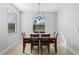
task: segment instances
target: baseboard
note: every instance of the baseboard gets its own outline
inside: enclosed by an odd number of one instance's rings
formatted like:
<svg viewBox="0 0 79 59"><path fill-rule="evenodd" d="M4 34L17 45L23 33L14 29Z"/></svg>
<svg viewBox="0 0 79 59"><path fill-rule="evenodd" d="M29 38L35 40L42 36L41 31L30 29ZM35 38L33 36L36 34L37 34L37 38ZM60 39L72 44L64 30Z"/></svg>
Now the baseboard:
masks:
<svg viewBox="0 0 79 59"><path fill-rule="evenodd" d="M71 51L74 55L78 55L79 53L75 52L74 50L67 46L66 47L66 39L65 38L63 33L61 32L60 31L60 36L63 38L60 38L64 40L60 43L62 44L60 45L66 48ZM63 43L64 43L65 44L64 46ZM63 42L64 41L65 41L65 42Z"/></svg>
<svg viewBox="0 0 79 59"><path fill-rule="evenodd" d="M4 53L5 53L10 49L18 44L21 40L18 40L18 41L11 45L7 48L3 50L0 54L0 55L4 55Z"/></svg>
<svg viewBox="0 0 79 59"><path fill-rule="evenodd" d="M79 55L79 53L75 52L74 50L69 47L66 47L67 49L71 51L74 55Z"/></svg>

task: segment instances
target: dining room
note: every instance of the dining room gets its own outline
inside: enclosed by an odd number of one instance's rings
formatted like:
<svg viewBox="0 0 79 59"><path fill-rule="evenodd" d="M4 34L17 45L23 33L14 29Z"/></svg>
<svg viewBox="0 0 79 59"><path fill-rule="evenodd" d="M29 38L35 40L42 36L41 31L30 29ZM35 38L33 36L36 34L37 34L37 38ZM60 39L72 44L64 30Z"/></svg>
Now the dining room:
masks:
<svg viewBox="0 0 79 59"><path fill-rule="evenodd" d="M78 42L76 43L76 42L78 39L79 38L77 34L78 34L78 17L79 19L78 15L79 9L78 11L79 7L78 6L79 4L73 3L0 3L0 14L1 12L0 17L1 15L0 22L0 51L1 53L0 54L7 55L70 55L79 54L76 52L79 52L78 47ZM76 18L76 22L75 20ZM74 41L75 43L73 43Z"/></svg>

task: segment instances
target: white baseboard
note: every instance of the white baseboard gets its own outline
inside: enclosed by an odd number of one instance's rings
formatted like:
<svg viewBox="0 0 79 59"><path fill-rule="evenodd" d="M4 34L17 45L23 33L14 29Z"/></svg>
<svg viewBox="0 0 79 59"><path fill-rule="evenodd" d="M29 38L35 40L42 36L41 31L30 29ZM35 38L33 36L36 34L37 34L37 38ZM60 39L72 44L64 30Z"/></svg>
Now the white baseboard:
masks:
<svg viewBox="0 0 79 59"><path fill-rule="evenodd" d="M74 55L79 55L79 53L75 52L74 50L67 46L66 45L66 40L63 33L61 31L60 34L61 38L59 38L63 40L62 41L60 44L62 44L60 45L66 48L71 51Z"/></svg>
<svg viewBox="0 0 79 59"><path fill-rule="evenodd" d="M11 45L9 47L5 49L1 52L0 51L0 55L3 55L5 53L10 49L18 44L21 40L18 41Z"/></svg>
<svg viewBox="0 0 79 59"><path fill-rule="evenodd" d="M66 47L67 49L71 51L74 55L79 55L79 53L75 52L74 50L69 47Z"/></svg>

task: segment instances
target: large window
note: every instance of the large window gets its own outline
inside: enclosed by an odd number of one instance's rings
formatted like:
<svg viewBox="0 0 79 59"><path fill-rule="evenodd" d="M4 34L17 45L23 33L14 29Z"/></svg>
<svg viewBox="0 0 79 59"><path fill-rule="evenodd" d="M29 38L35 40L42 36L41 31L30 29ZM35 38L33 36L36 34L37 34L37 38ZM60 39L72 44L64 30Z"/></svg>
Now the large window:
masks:
<svg viewBox="0 0 79 59"><path fill-rule="evenodd" d="M40 15L34 17L33 26L33 30L34 32L38 32L45 31L45 17Z"/></svg>
<svg viewBox="0 0 79 59"><path fill-rule="evenodd" d="M11 11L9 9L8 11L8 33L15 33L16 31L16 25L17 15Z"/></svg>

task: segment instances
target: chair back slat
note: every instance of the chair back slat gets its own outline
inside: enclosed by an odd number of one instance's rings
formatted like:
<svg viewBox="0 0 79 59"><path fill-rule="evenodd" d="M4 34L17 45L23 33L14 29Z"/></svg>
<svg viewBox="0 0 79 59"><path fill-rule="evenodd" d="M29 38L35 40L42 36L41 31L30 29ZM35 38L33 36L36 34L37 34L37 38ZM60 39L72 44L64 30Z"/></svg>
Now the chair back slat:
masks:
<svg viewBox="0 0 79 59"><path fill-rule="evenodd" d="M49 39L50 35L51 34L41 34L41 37L43 38L47 37L46 38L48 37Z"/></svg>
<svg viewBox="0 0 79 59"><path fill-rule="evenodd" d="M43 41L47 41L48 43L50 36L50 34L41 34L42 39L40 40Z"/></svg>
<svg viewBox="0 0 79 59"><path fill-rule="evenodd" d="M57 32L56 37L58 37L58 33Z"/></svg>
<svg viewBox="0 0 79 59"><path fill-rule="evenodd" d="M39 37L39 34L30 34L31 38L31 41L38 41Z"/></svg>
<svg viewBox="0 0 79 59"><path fill-rule="evenodd" d="M30 34L31 38L33 38L36 37L34 38L39 37L39 34Z"/></svg>
<svg viewBox="0 0 79 59"><path fill-rule="evenodd" d="M54 36L57 37L58 37L58 32L54 32Z"/></svg>

